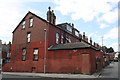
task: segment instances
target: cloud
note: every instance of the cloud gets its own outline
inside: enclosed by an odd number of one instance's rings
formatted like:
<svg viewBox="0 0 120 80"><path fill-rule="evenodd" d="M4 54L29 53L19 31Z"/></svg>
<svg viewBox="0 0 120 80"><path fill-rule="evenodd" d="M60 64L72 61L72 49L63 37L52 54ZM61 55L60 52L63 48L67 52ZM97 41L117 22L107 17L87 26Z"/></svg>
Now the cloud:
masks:
<svg viewBox="0 0 120 80"><path fill-rule="evenodd" d="M102 29L109 27L107 24L101 24L100 27Z"/></svg>
<svg viewBox="0 0 120 80"><path fill-rule="evenodd" d="M16 27L22 18L24 17L28 10L29 10L35 13L38 13L38 10L33 9L28 7L27 8L23 8L25 3L29 0L21 1L23 0L11 0L13 1L0 0L0 12L1 10L0 14L1 12L0 19L1 17L0 22L0 38L4 44L4 42L7 42L8 44L8 41L12 41L12 32Z"/></svg>
<svg viewBox="0 0 120 80"><path fill-rule="evenodd" d="M108 23L113 23L117 21L118 19L118 9L113 10L115 11L110 11L101 16L101 18L98 18L98 21L104 21Z"/></svg>
<svg viewBox="0 0 120 80"><path fill-rule="evenodd" d="M104 35L104 39L117 39L118 37L118 29L119 28L115 27L111 29L108 33Z"/></svg>
<svg viewBox="0 0 120 80"><path fill-rule="evenodd" d="M91 21L96 17L100 15L101 13L104 14L108 13L109 12L115 7L118 1L119 0L68 0L70 1L66 0L55 0L55 2L53 3L57 4L56 10L58 10L64 15L69 15L71 16L73 20L83 19L85 21ZM107 15L105 15L102 17L105 18L103 17ZM112 13L111 14L112 16Z"/></svg>
<svg viewBox="0 0 120 80"><path fill-rule="evenodd" d="M99 37L95 34L97 34L97 32L93 33L90 33L88 36L89 38L92 37L90 38L95 37Z"/></svg>
<svg viewBox="0 0 120 80"><path fill-rule="evenodd" d="M0 27L0 31L1 35L0 33L0 40L1 38L3 42L7 41L11 41L11 37L13 29L16 27L20 18L21 12L20 14L21 9L19 7L21 3L21 2L13 0L11 1L1 0L0 3L0 12L1 10L0 14L1 12L0 19L1 17L0 22L1 22L0 24L1 26Z"/></svg>

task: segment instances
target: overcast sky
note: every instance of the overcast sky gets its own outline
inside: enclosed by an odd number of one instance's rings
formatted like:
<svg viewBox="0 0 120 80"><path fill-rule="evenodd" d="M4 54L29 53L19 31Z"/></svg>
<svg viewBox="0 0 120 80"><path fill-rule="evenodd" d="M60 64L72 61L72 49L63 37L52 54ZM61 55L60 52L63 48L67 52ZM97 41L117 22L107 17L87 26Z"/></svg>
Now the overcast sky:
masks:
<svg viewBox="0 0 120 80"><path fill-rule="evenodd" d="M43 18L46 19L46 13L48 9L49 5L53 9L55 14L57 18L57 24L66 22L70 23L74 23L75 27L79 30L81 34L84 32L85 32L87 37L89 38L92 37L93 42L100 43L98 44L102 45L102 38L101 38L103 35L103 44L108 47L113 47L115 51L118 51L118 1L120 0L0 0L0 39L4 42L9 43L7 42L12 41L12 32L22 19L26 14L29 10L30 11Z"/></svg>

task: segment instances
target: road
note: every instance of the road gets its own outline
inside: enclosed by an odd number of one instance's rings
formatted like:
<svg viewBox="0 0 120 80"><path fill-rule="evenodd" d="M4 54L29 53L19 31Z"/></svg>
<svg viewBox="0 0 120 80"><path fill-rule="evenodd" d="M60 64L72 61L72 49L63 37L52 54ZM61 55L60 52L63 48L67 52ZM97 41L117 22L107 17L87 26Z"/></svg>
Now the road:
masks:
<svg viewBox="0 0 120 80"><path fill-rule="evenodd" d="M68 78L54 78L40 77L31 77L27 76L29 77L19 76L7 75L3 75L2 78L2 80L120 80L116 78L107 78L109 79L105 78L82 78L78 79Z"/></svg>
<svg viewBox="0 0 120 80"><path fill-rule="evenodd" d="M105 78L118 78L118 62L112 62L112 63L102 70L102 72L100 76L98 77Z"/></svg>

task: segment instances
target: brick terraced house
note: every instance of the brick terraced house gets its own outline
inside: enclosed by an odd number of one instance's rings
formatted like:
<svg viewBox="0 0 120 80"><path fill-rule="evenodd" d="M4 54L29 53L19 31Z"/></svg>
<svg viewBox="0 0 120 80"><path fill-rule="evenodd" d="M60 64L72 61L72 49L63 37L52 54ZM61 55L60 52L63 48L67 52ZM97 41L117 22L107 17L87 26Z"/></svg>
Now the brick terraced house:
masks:
<svg viewBox="0 0 120 80"><path fill-rule="evenodd" d="M13 32L13 36L11 48L11 58L10 63L4 64L3 71L23 72L27 72L48 73L76 73L91 74L102 68L104 62L103 57L103 53L100 46L96 43L93 44L92 40L91 38L89 42L88 39L85 35L85 33L84 32L82 36L80 33L74 26L74 24L66 23L56 24L56 17L53 11L52 12L50 7L47 9L49 9L47 13L47 20L44 19L29 11L25 16L14 30Z"/></svg>

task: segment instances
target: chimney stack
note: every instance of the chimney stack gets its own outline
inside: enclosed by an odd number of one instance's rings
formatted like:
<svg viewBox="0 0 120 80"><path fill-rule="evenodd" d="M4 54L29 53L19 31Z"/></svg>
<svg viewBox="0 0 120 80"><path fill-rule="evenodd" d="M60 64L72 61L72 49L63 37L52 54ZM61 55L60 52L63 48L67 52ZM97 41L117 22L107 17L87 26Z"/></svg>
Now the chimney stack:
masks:
<svg viewBox="0 0 120 80"><path fill-rule="evenodd" d="M56 23L56 17L53 10L51 12L51 7L48 7L49 10L47 12L47 21L48 19L49 23L54 24Z"/></svg>
<svg viewBox="0 0 120 80"><path fill-rule="evenodd" d="M88 38L86 37L85 36L85 41L88 42Z"/></svg>
<svg viewBox="0 0 120 80"><path fill-rule="evenodd" d="M94 41L94 47L96 43Z"/></svg>
<svg viewBox="0 0 120 80"><path fill-rule="evenodd" d="M74 24L72 22L72 26L74 29Z"/></svg>
<svg viewBox="0 0 120 80"><path fill-rule="evenodd" d="M83 40L85 40L85 32L83 32Z"/></svg>
<svg viewBox="0 0 120 80"><path fill-rule="evenodd" d="M92 38L90 36L90 43L92 46Z"/></svg>

